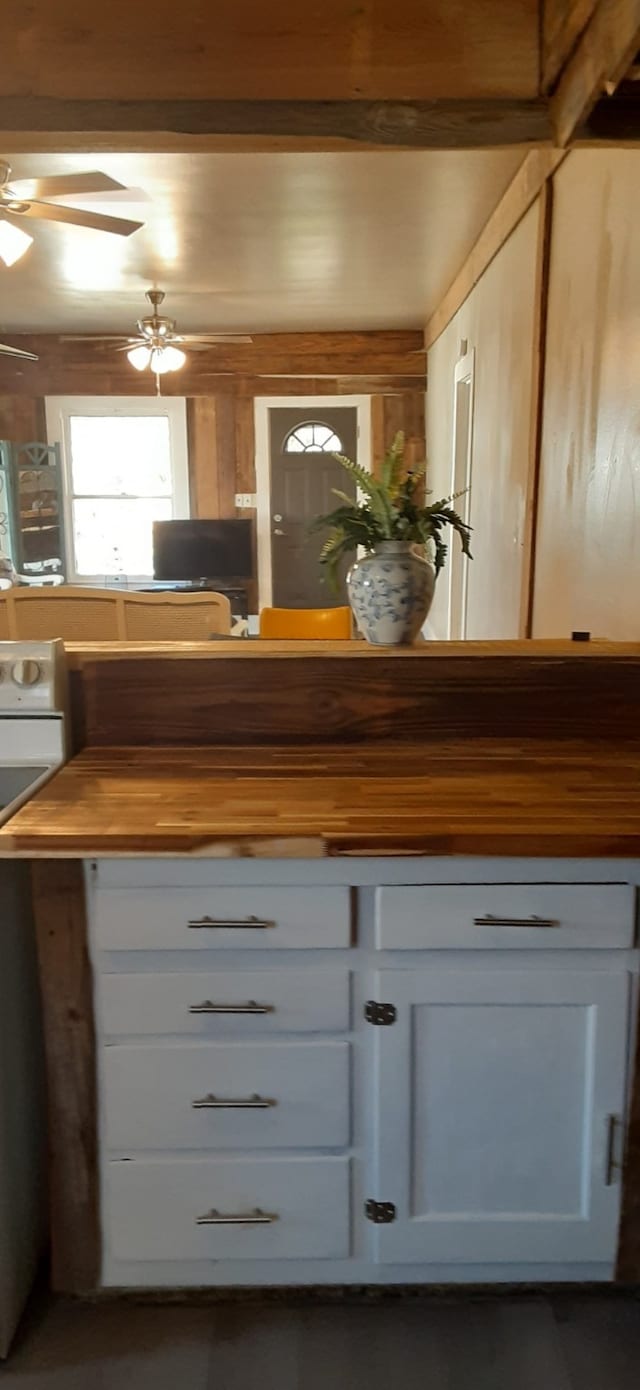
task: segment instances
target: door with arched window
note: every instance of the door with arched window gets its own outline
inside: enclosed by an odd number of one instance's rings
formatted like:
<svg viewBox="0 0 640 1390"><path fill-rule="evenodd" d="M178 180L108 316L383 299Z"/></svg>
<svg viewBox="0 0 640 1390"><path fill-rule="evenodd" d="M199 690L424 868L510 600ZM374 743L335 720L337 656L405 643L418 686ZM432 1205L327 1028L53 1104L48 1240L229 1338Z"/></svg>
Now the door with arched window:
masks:
<svg viewBox="0 0 640 1390"><path fill-rule="evenodd" d="M318 561L324 538L323 533L309 535L310 523L339 504L331 489L338 488L355 498L355 484L333 455L338 452L356 459L358 442L357 408L353 406L324 409L319 399L317 407L273 408L270 413L272 601L276 607L327 607L345 603L344 569L337 594L327 585Z"/></svg>

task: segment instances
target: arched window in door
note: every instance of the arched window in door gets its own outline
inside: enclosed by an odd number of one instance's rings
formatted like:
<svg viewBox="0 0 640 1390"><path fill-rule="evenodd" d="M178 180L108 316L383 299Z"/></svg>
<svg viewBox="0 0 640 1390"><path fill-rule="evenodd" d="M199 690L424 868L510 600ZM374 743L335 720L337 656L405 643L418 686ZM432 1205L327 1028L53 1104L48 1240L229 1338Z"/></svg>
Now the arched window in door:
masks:
<svg viewBox="0 0 640 1390"><path fill-rule="evenodd" d="M285 438L284 447L284 452L343 452L342 442L330 426L318 421L311 421L295 426Z"/></svg>

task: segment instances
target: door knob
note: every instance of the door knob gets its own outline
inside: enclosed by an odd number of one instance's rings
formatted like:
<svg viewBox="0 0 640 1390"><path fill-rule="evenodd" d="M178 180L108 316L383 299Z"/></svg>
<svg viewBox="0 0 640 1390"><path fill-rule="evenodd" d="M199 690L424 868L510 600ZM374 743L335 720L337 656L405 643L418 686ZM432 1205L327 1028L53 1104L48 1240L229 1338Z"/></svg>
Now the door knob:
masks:
<svg viewBox="0 0 640 1390"><path fill-rule="evenodd" d="M285 534L283 530L279 528L275 528L273 532L274 536L282 536Z"/></svg>
<svg viewBox="0 0 640 1390"><path fill-rule="evenodd" d="M278 523L283 521L283 516L280 514L274 514L273 519L274 521Z"/></svg>

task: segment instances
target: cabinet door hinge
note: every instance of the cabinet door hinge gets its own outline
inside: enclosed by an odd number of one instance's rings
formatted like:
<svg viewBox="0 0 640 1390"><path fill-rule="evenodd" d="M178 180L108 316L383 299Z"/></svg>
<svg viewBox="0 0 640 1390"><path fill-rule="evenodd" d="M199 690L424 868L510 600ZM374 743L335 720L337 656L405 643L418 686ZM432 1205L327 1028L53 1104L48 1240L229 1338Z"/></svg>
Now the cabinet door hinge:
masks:
<svg viewBox="0 0 640 1390"><path fill-rule="evenodd" d="M372 1199L368 1199L365 1204L365 1214L367 1219L376 1224L391 1224L395 1219L397 1214L396 1207L393 1203L387 1202L378 1202Z"/></svg>
<svg viewBox="0 0 640 1390"><path fill-rule="evenodd" d="M388 1026L396 1022L397 1017L397 1010L395 1006L389 1003L370 1000L364 1005L364 1014L366 1021L372 1024L380 1026Z"/></svg>

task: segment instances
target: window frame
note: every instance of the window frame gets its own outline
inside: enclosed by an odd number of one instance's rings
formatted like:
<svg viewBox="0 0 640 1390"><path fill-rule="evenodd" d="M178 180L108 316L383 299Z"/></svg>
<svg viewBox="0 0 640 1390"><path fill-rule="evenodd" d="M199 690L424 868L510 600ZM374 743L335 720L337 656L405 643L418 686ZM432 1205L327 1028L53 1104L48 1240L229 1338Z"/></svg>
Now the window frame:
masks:
<svg viewBox="0 0 640 1390"><path fill-rule="evenodd" d="M65 559L67 579L77 584L104 586L107 579L118 585L118 576L101 573L90 575L77 573L73 521L73 502L76 495L73 490L70 437L70 417L75 416L112 416L117 418L134 416L167 417L169 423L172 519L189 519L190 509L186 397L129 397L59 396L46 398L45 405L48 442L59 441L61 450L65 531ZM153 580L153 574L127 574L122 577L122 583ZM98 494L95 500L107 500L112 494ZM131 499L139 495L132 493Z"/></svg>

